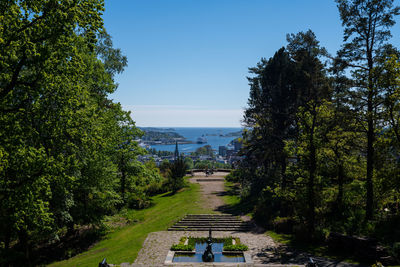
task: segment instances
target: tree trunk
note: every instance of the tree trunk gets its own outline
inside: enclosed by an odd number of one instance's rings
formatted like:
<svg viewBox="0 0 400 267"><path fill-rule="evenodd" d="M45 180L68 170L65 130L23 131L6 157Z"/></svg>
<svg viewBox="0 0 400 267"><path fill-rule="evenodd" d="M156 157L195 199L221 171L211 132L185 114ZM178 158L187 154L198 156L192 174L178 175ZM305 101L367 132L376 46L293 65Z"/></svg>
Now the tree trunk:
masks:
<svg viewBox="0 0 400 267"><path fill-rule="evenodd" d="M309 215L308 222L309 232L311 235L314 231L315 227L315 204L314 187L315 173L316 167L315 148L313 144L311 144L310 149L310 171L309 175L308 192L308 197Z"/></svg>
<svg viewBox="0 0 400 267"><path fill-rule="evenodd" d="M310 142L309 146L310 150L309 174L308 189L308 203L309 209L308 214L309 212L308 219L308 230L310 235L314 234L315 224L315 198L314 193L315 195L314 188L315 177L316 167L316 149L314 143L314 134L316 115L314 112L313 116L313 120L310 135L309 142Z"/></svg>
<svg viewBox="0 0 400 267"><path fill-rule="evenodd" d="M369 220L373 218L373 183L372 178L373 180L374 158L374 131L373 120L372 111L373 113L372 101L368 103L368 120L367 143L367 167L366 188L367 192L366 205L366 220Z"/></svg>
<svg viewBox="0 0 400 267"><path fill-rule="evenodd" d="M18 233L19 241L23 254L24 252L25 262L25 266L32 266L30 256L30 246L28 240L28 235L25 231L21 231Z"/></svg>
<svg viewBox="0 0 400 267"><path fill-rule="evenodd" d="M282 189L285 189L287 184L286 177L286 156L283 152L280 159L281 171L281 179Z"/></svg>
<svg viewBox="0 0 400 267"><path fill-rule="evenodd" d="M371 220L373 217L373 196L374 198L373 189L373 183L372 178L373 180L374 160L374 143L375 139L374 132L374 109L373 105L374 95L374 91L372 77L373 63L372 59L372 55L368 52L368 59L369 57L368 63L369 69L368 86L367 119L367 124L368 122L367 129L367 161L366 188L367 192L366 201L366 220Z"/></svg>
<svg viewBox="0 0 400 267"><path fill-rule="evenodd" d="M11 230L8 230L7 232L6 230L4 244L6 245L4 245L5 247L5 251L7 252L10 247L11 235Z"/></svg>
<svg viewBox="0 0 400 267"><path fill-rule="evenodd" d="M343 206L343 196L344 192L343 188L344 184L344 178L343 163L340 162L338 166L338 171L337 175L338 179L338 194L336 202L337 204L337 211L338 211L340 216L342 216Z"/></svg>

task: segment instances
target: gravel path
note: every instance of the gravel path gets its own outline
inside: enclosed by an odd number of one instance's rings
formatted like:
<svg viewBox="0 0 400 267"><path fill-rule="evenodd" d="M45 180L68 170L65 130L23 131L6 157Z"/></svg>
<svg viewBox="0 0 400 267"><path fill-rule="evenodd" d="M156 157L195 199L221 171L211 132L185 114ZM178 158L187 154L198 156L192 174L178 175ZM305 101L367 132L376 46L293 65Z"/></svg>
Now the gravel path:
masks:
<svg viewBox="0 0 400 267"><path fill-rule="evenodd" d="M223 181L212 181L214 179L222 179L228 174L220 172L217 172L210 176L206 177L203 172L197 172L189 181L193 183L199 183L201 186L202 197L207 208L211 210L216 211L225 204L222 198L218 196L225 192L224 183ZM201 182L196 180L201 179ZM210 179L211 181L205 181Z"/></svg>

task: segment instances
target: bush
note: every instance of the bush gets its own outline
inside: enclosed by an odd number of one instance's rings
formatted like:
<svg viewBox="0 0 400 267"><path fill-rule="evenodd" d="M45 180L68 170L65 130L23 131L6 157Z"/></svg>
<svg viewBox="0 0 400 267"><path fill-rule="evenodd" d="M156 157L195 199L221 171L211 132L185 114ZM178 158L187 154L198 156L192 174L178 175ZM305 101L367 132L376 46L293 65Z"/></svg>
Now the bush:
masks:
<svg viewBox="0 0 400 267"><path fill-rule="evenodd" d="M143 192L139 191L135 192L132 192L127 194L127 196L126 201L129 208L134 209L143 209L149 207L151 203L148 196Z"/></svg>
<svg viewBox="0 0 400 267"><path fill-rule="evenodd" d="M187 167L182 157L178 157L175 161L170 167L168 171L167 178L168 176L167 182L169 189L174 193L178 191L179 189L183 188L185 184L184 181L184 177L186 173Z"/></svg>
<svg viewBox="0 0 400 267"><path fill-rule="evenodd" d="M309 232L306 225L304 224L298 224L293 227L294 234L294 238L298 241L310 241L311 239L311 235L310 237Z"/></svg>
<svg viewBox="0 0 400 267"><path fill-rule="evenodd" d="M190 245L179 244L175 244L173 245L172 245L170 250L175 251L192 251L194 250L194 246Z"/></svg>
<svg viewBox="0 0 400 267"><path fill-rule="evenodd" d="M395 242L393 245L392 249L392 253L394 257L398 260L400 260L400 242Z"/></svg>
<svg viewBox="0 0 400 267"><path fill-rule="evenodd" d="M230 173L225 177L226 181L231 182L238 182L239 178L238 180L238 177L235 176L233 172Z"/></svg>
<svg viewBox="0 0 400 267"><path fill-rule="evenodd" d="M222 248L226 251L247 251L248 249L249 248L245 245L241 244L238 244L234 245L225 246Z"/></svg>
<svg viewBox="0 0 400 267"><path fill-rule="evenodd" d="M273 220L272 224L273 224L274 231L278 233L291 234L293 233L293 227L295 224L295 220L291 217L277 217Z"/></svg>
<svg viewBox="0 0 400 267"><path fill-rule="evenodd" d="M154 182L149 184L146 188L146 194L150 195L148 196L153 196L158 194L165 193L167 190L165 186L164 188L164 181L159 181L161 182Z"/></svg>

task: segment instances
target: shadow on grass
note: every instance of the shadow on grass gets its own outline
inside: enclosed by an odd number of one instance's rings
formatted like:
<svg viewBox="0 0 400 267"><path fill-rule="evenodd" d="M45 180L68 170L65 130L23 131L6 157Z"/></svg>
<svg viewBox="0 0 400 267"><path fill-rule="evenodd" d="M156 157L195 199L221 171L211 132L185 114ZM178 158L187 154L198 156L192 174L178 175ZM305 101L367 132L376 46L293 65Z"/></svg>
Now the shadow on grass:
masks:
<svg viewBox="0 0 400 267"><path fill-rule="evenodd" d="M245 215L251 213L254 205L249 201L240 199L240 188L238 184L230 183L229 182L225 184L225 191L221 192L217 192L215 193L216 195L224 198L227 204L221 206L216 209L216 211L229 214L236 216L241 215Z"/></svg>
<svg viewBox="0 0 400 267"><path fill-rule="evenodd" d="M174 195L178 192L169 191L171 192L164 193L161 197L169 197Z"/></svg>
<svg viewBox="0 0 400 267"><path fill-rule="evenodd" d="M72 257L87 250L97 242L104 238L107 230L103 227L96 227L82 226L60 237L59 241L49 244L42 244L35 248L32 252L32 259L34 259L34 265L41 266L56 261L67 259ZM21 265L18 263L14 266L26 266L26 261L25 264Z"/></svg>
<svg viewBox="0 0 400 267"><path fill-rule="evenodd" d="M232 204L226 204L218 207L218 208L215 210L223 213L230 214L236 216L245 215L251 213L253 208L252 207L251 203L247 202L238 202L240 203Z"/></svg>
<svg viewBox="0 0 400 267"><path fill-rule="evenodd" d="M287 234L279 234L272 231L267 231L267 234L275 241L283 245L276 249L273 260L285 264L297 262L308 262L310 256L318 266L370 266L375 262L371 262L356 257L352 254L341 251L332 251L324 243L313 243L296 240L293 235Z"/></svg>

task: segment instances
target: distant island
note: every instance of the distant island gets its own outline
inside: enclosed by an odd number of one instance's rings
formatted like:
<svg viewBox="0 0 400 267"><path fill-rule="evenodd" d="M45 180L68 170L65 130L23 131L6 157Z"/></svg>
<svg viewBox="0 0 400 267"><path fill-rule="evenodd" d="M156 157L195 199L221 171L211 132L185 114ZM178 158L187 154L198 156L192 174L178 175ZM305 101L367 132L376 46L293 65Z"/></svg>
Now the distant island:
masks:
<svg viewBox="0 0 400 267"><path fill-rule="evenodd" d="M152 131L163 132L167 131L169 132L173 132L176 130L173 128L166 128L150 127L140 127L138 128L144 131Z"/></svg>
<svg viewBox="0 0 400 267"><path fill-rule="evenodd" d="M145 134L144 135L141 140L144 144L149 145L161 144L164 145L174 144L177 142L180 144L190 144L194 142L187 140L186 139L186 138L175 132L169 131L167 132L161 131L160 132L158 128L142 128Z"/></svg>
<svg viewBox="0 0 400 267"><path fill-rule="evenodd" d="M235 131L237 132L233 132L225 134L214 134L216 133L210 134L206 134L206 136L213 136L228 137L238 137L242 136L242 131Z"/></svg>

